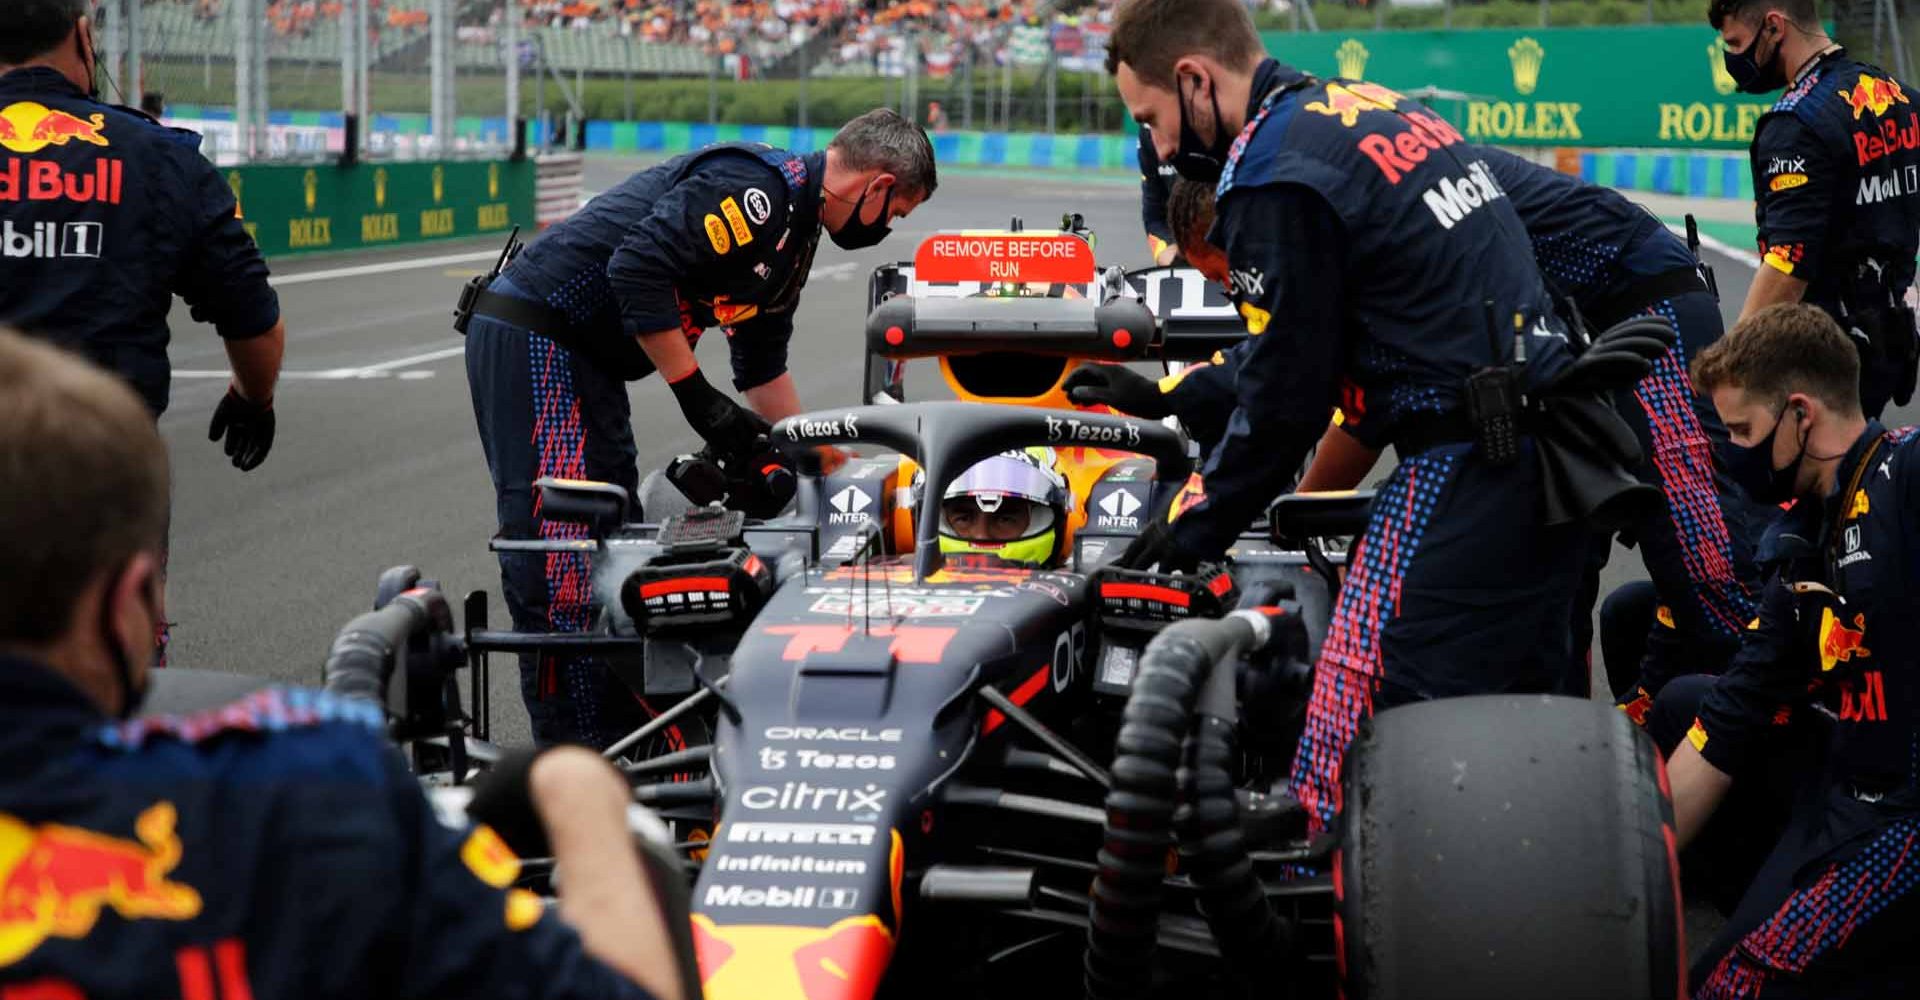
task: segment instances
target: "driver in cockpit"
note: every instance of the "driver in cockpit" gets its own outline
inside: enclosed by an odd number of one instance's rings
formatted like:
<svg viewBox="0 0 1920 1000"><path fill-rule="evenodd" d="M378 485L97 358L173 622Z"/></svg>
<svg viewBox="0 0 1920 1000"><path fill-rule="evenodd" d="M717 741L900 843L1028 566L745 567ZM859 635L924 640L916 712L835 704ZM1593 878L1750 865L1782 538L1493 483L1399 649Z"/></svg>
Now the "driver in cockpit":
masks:
<svg viewBox="0 0 1920 1000"><path fill-rule="evenodd" d="M978 462L952 481L939 504L939 547L943 555L987 555L1006 562L1044 568L1058 567L1065 547L1069 514L1077 506L1054 449L1039 447L1001 453Z"/></svg>

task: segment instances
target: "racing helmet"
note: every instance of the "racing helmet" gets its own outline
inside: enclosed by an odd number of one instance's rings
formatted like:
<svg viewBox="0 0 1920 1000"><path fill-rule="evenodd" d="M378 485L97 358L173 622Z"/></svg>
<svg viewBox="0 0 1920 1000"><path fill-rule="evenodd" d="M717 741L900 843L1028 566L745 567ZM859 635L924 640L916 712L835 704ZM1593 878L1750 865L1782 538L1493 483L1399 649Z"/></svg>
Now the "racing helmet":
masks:
<svg viewBox="0 0 1920 1000"><path fill-rule="evenodd" d="M1016 563L1042 567L1053 565L1062 550L1072 498L1065 478L1057 469L1052 448L1032 448L998 454L977 463L950 483L938 507L940 551L944 554L983 554Z"/></svg>

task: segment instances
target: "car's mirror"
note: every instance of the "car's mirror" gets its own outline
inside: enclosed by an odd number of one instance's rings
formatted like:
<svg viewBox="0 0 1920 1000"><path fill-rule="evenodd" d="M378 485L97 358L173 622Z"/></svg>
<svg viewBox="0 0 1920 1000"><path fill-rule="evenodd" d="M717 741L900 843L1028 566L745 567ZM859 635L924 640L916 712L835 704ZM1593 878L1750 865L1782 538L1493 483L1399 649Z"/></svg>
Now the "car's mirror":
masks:
<svg viewBox="0 0 1920 1000"><path fill-rule="evenodd" d="M603 538L617 530L625 523L628 509L628 496L625 488L609 483L548 477L537 480L534 485L539 497L541 517L545 520L586 526L593 537Z"/></svg>

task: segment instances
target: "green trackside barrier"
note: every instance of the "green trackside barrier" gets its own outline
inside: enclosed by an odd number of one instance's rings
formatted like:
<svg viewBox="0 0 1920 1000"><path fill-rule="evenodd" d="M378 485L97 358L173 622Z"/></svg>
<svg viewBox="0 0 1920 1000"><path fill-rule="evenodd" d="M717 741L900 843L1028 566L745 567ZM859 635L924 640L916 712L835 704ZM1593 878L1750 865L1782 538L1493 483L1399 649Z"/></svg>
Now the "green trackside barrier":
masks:
<svg viewBox="0 0 1920 1000"><path fill-rule="evenodd" d="M1427 102L1474 141L1511 145L1744 149L1771 100L1738 94L1724 69L1717 34L1703 23L1699 25L1437 31L1328 32L1312 34L1265 32L1267 50L1283 61L1313 73L1368 80L1410 94L1427 87L1442 91Z"/></svg>
<svg viewBox="0 0 1920 1000"><path fill-rule="evenodd" d="M534 227L536 164L530 159L519 162L479 160L363 163L348 168L329 163L307 166L240 166L223 171L239 202L243 222L265 255L361 249L504 232L517 225L529 230Z"/></svg>

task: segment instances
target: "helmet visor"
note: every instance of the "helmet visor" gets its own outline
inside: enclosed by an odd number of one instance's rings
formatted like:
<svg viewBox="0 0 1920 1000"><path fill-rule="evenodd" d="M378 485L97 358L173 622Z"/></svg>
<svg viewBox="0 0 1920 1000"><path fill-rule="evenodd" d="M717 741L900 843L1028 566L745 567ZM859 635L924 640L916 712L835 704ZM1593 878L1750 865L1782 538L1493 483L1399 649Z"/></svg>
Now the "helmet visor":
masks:
<svg viewBox="0 0 1920 1000"><path fill-rule="evenodd" d="M1032 537L1053 528L1054 514L1049 506L1006 494L983 492L947 498L941 505L941 534L974 542L1006 542Z"/></svg>

